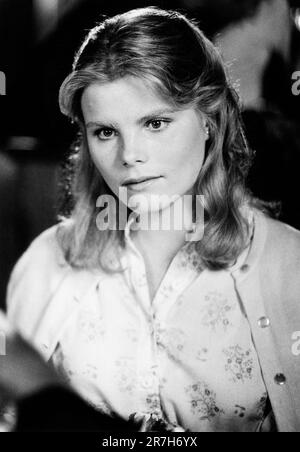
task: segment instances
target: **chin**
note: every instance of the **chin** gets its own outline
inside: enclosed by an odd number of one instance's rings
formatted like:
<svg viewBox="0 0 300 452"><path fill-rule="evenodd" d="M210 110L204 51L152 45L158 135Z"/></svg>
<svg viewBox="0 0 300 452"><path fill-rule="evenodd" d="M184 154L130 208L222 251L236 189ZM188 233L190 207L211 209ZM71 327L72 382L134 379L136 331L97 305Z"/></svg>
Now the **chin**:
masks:
<svg viewBox="0 0 300 452"><path fill-rule="evenodd" d="M128 201L128 207L140 214L145 213L145 214L151 212L154 214L166 209L170 207L172 203L178 199L179 195L173 195L169 196L164 194L150 193L142 193L140 194L136 194L131 196Z"/></svg>

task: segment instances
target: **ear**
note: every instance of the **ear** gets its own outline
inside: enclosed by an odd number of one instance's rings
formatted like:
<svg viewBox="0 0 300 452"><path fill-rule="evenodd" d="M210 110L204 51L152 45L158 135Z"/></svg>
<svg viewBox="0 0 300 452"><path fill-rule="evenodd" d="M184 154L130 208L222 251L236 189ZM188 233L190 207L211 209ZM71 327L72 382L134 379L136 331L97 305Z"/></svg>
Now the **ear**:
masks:
<svg viewBox="0 0 300 452"><path fill-rule="evenodd" d="M206 138L207 141L210 137L210 132L209 127L206 122L204 126Z"/></svg>
<svg viewBox="0 0 300 452"><path fill-rule="evenodd" d="M205 133L205 140L207 141L210 137L210 131L208 118L201 112L201 118L203 126L203 129Z"/></svg>

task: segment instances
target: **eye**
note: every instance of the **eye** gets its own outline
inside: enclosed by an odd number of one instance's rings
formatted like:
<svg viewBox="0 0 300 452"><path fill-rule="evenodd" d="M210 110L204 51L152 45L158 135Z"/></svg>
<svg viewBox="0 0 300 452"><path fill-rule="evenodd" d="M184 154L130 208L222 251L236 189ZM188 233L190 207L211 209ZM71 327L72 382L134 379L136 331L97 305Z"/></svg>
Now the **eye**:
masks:
<svg viewBox="0 0 300 452"><path fill-rule="evenodd" d="M112 139L115 135L116 133L114 129L110 128L103 128L95 130L94 134L98 139L103 140L103 141Z"/></svg>
<svg viewBox="0 0 300 452"><path fill-rule="evenodd" d="M171 121L172 120L164 119L152 119L146 123L146 126L152 131L161 131L165 129L169 124Z"/></svg>

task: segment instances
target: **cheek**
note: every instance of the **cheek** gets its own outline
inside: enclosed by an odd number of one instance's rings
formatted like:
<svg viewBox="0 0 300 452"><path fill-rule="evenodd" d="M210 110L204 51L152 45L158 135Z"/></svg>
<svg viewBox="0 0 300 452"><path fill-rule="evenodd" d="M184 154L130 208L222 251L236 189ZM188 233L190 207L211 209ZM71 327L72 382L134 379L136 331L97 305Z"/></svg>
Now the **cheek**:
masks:
<svg viewBox="0 0 300 452"><path fill-rule="evenodd" d="M101 173L103 175L106 171L106 165L104 163L103 159L97 154L92 153L90 154L93 162L96 167Z"/></svg>
<svg viewBox="0 0 300 452"><path fill-rule="evenodd" d="M89 150L91 158L94 164L103 177L107 174L109 174L111 165L110 160L107 154L105 154L96 148L96 147L89 144Z"/></svg>
<svg viewBox="0 0 300 452"><path fill-rule="evenodd" d="M197 173L199 172L202 167L204 162L206 145L206 141L205 139L201 139L196 142L194 147L191 150L191 156L190 160L195 169L197 169Z"/></svg>
<svg viewBox="0 0 300 452"><path fill-rule="evenodd" d="M176 173L182 173L183 177L185 173L188 178L196 174L196 177L202 167L204 161L206 140L199 134L191 134L189 139L178 139L174 141L174 150L173 154L172 159L169 160L169 165L171 165Z"/></svg>
<svg viewBox="0 0 300 452"><path fill-rule="evenodd" d="M115 178L113 174L113 166L109 159L104 156L99 152L94 150L90 148L90 154L92 161L94 164L99 173L102 177L111 190L114 192L116 191L115 182Z"/></svg>

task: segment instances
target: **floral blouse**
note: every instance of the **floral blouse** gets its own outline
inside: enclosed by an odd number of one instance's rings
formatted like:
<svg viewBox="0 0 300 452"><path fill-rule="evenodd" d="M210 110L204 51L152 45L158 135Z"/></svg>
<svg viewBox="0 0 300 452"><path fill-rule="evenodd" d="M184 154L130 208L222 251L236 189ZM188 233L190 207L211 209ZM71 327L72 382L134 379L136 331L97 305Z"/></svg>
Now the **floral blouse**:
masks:
<svg viewBox="0 0 300 452"><path fill-rule="evenodd" d="M68 322L50 361L75 390L97 409L108 414L116 413L122 417L155 418L188 431L200 432L235 431L257 432L263 422L268 398L250 328L241 301L237 296L230 272L243 264L252 242L244 251L231 269L219 271L203 269L195 249L195 242L187 242L173 259L152 302L149 296L144 260L130 238L130 222L125 229L125 247L121 261L127 267L124 273L108 275L97 286L97 304L94 297L85 297L84 301ZM201 279L202 289L195 298L183 303L183 293L197 278Z"/></svg>

